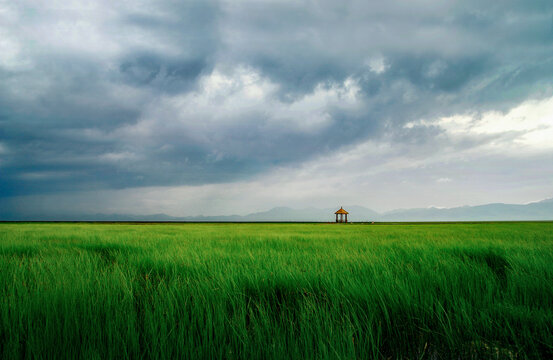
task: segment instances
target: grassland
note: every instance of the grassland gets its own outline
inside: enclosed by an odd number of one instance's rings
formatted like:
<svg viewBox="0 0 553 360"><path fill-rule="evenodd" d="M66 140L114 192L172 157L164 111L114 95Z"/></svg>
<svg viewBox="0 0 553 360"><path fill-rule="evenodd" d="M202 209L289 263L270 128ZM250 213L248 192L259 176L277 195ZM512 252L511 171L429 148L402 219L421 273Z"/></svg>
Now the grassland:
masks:
<svg viewBox="0 0 553 360"><path fill-rule="evenodd" d="M304 358L553 358L553 223L494 223L482 224L381 225L281 224L0 224L0 354L4 359L23 358L252 358L257 359Z"/></svg>

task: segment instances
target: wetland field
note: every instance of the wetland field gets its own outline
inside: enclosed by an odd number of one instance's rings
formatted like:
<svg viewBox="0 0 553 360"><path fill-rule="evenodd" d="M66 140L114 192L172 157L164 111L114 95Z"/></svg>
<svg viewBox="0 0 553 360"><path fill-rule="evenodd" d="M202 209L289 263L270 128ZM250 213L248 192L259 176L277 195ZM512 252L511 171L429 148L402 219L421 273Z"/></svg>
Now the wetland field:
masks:
<svg viewBox="0 0 553 360"><path fill-rule="evenodd" d="M180 223L176 224L70 223L0 223L0 356L4 359L27 358L88 358L107 359L174 358L229 359L425 359L553 359L553 222L507 222L495 223L391 224L246 224Z"/></svg>

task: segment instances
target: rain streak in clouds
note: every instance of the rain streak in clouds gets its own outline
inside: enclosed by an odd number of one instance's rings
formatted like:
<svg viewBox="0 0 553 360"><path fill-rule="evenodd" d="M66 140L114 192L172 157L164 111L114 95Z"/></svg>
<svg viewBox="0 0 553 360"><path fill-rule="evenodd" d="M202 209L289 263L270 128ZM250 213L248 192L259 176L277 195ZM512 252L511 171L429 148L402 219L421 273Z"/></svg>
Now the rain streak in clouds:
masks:
<svg viewBox="0 0 553 360"><path fill-rule="evenodd" d="M450 206L497 201L525 202L553 196L553 55L553 3L549 1L442 1L420 0L405 2L357 1L230 1L146 1L120 2L34 1L0 2L0 202L3 214L53 211L167 213L187 216L191 207L210 214L243 213L284 205L300 207L353 203L381 210L414 206Z"/></svg>

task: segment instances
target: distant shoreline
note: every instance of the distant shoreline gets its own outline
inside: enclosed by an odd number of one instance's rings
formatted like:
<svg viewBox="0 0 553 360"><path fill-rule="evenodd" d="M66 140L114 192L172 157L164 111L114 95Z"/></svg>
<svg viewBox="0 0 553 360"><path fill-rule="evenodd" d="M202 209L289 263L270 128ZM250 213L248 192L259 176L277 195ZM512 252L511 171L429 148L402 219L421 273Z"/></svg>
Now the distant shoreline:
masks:
<svg viewBox="0 0 553 360"><path fill-rule="evenodd" d="M51 221L41 220L34 220L8 221L0 220L0 224L23 224L28 223L61 224L65 223L70 224L74 224L78 223L87 224L150 224L154 225L157 224L301 224L356 225L404 225L459 224L478 224L513 223L553 223L553 220L493 220L489 221L485 220L479 221L475 220L461 221L418 221L364 222L351 222L345 223L306 221L131 221L77 220L55 220Z"/></svg>

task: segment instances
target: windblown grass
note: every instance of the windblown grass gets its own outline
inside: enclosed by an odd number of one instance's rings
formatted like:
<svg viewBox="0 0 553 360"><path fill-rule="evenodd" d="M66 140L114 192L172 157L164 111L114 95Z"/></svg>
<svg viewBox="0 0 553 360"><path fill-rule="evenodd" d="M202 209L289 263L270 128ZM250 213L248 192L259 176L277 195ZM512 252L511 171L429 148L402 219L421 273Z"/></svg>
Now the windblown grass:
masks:
<svg viewBox="0 0 553 360"><path fill-rule="evenodd" d="M499 223L487 224L379 225L275 224L173 224L146 225L118 224L0 224L0 353L4 359L23 358L267 358L500 358L553 358L553 223Z"/></svg>

